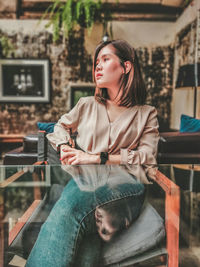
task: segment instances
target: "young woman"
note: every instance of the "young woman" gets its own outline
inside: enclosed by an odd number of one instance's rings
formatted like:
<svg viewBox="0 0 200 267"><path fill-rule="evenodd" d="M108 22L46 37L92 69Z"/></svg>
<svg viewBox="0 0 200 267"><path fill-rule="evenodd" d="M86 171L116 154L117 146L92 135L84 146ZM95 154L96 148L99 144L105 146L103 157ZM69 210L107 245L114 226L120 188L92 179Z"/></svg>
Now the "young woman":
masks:
<svg viewBox="0 0 200 267"><path fill-rule="evenodd" d="M81 98L75 107L68 113L62 116L56 125L53 133L48 135L48 138L55 150L60 151L60 158L63 165L67 164L71 165L86 164L132 164L149 165L156 164L156 159L157 145L159 137L158 130L157 113L155 108L145 104L146 92L135 50L126 42L122 40L115 40L101 43L97 46L94 58L93 74L96 85L95 96L89 97ZM82 243L86 234L88 241L91 233L95 232L95 216L98 221L96 226L99 226L99 206L118 200L126 196L126 192L121 189L107 194L102 193L98 198L98 204L94 199L86 206L82 205L84 202L84 196L76 192L76 186L72 181L64 190L61 197L53 209L47 221L43 226L36 243L27 262L27 267L36 267L43 266L48 267L85 266L97 266L98 252L98 242L95 238L95 245L90 241L88 253L78 253L83 257L79 263L75 262L75 256ZM137 198L144 197L144 188L141 184L136 187L130 187L129 194ZM77 131L78 133L76 140L76 145L74 147L70 134ZM138 203L137 215L141 207ZM98 205L96 213L95 210Z"/></svg>
<svg viewBox="0 0 200 267"><path fill-rule="evenodd" d="M81 98L75 107L67 114L63 115L54 128L54 133L47 135L55 149L60 149L61 153L61 160L62 164L98 164L107 159L106 163L111 164L129 163L132 164L155 164L158 138L158 130L157 113L155 108L145 104L146 92L140 69L138 60L134 49L124 41L119 40L102 43L97 47L94 58L93 74L96 85L95 97L89 97ZM83 151L73 148L69 146L69 128L73 132L78 131L76 142Z"/></svg>

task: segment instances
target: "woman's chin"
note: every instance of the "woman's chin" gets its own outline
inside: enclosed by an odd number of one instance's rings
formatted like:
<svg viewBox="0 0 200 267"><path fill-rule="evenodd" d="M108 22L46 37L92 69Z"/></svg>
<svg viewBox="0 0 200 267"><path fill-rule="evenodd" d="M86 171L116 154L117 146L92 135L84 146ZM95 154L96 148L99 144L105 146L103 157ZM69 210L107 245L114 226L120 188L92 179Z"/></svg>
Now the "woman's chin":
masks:
<svg viewBox="0 0 200 267"><path fill-rule="evenodd" d="M100 80L97 80L96 83L97 87L102 88L108 88L106 87L110 84L109 83L104 81L104 82Z"/></svg>
<svg viewBox="0 0 200 267"><path fill-rule="evenodd" d="M97 87L100 88L105 88L106 87L104 83L96 83Z"/></svg>

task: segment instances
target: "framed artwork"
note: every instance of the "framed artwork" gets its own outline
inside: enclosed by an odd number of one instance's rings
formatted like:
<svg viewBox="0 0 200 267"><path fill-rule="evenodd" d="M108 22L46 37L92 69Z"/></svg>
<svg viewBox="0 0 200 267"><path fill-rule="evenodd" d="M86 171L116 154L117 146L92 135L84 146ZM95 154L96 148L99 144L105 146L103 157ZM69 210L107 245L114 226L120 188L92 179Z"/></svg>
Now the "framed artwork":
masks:
<svg viewBox="0 0 200 267"><path fill-rule="evenodd" d="M33 103L37 102L46 103L50 101L50 65L48 59L40 59L42 60L34 59L0 59L0 102L18 102L22 103L26 102Z"/></svg>

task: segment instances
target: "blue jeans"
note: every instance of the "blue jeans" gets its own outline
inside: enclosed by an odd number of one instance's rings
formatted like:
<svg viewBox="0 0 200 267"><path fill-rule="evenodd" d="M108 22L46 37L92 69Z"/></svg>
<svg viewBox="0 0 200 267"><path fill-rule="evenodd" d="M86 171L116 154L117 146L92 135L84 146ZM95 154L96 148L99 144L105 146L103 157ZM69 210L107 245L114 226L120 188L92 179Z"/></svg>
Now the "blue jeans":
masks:
<svg viewBox="0 0 200 267"><path fill-rule="evenodd" d="M145 186L139 182L119 184L111 187L107 184L100 186L93 191L81 191L74 179L71 179L64 189L60 198L56 203L46 221L42 227L37 240L26 263L26 267L70 267L75 266L84 267L82 266L92 267L97 266L99 262L101 241L97 233L94 212L97 206L100 206L131 197L134 203L132 207L133 219L134 219L139 215L144 199Z"/></svg>

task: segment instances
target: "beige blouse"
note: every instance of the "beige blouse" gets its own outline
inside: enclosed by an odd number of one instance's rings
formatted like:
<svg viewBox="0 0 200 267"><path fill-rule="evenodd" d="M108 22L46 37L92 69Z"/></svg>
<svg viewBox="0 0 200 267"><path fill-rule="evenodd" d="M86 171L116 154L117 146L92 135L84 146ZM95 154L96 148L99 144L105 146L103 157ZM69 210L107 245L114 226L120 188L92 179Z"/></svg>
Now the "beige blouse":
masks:
<svg viewBox="0 0 200 267"><path fill-rule="evenodd" d="M97 102L93 96L89 97L85 97L81 98L75 107L68 113L63 115L55 126L54 132L47 135L47 137L55 149L60 144L68 142L69 136L67 129L71 128L73 132L78 132L76 141L80 148L84 150L85 152L93 154L98 154L101 152L107 152L110 154L121 154L121 164L156 164L157 145L159 138L157 115L157 112L155 108L147 105L130 107L125 110L112 122L109 121L106 106Z"/></svg>

